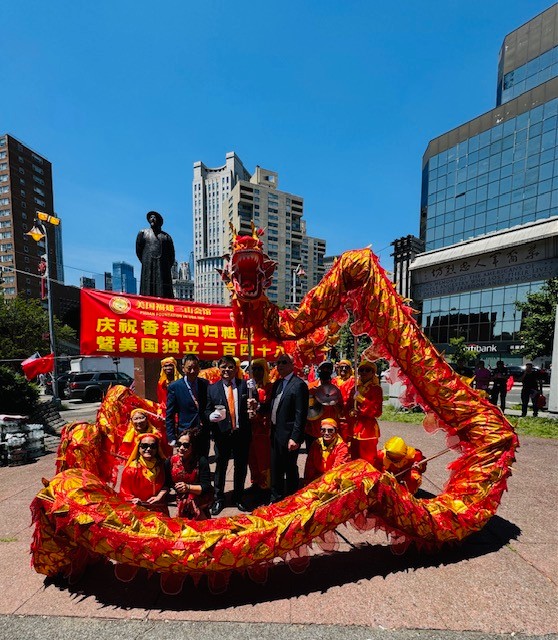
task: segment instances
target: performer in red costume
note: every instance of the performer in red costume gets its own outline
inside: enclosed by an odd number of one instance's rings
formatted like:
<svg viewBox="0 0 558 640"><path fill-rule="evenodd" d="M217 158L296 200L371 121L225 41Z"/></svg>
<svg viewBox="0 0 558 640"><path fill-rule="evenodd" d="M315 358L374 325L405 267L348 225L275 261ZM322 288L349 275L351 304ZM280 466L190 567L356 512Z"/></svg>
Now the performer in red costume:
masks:
<svg viewBox="0 0 558 640"><path fill-rule="evenodd" d="M309 383L309 401L311 409L309 413L305 431L305 439L307 451L309 451L313 441L320 437L320 419L331 418L338 424L343 411L343 400L338 387L331 382L333 370L333 363L327 359L318 366L318 380L313 382Z"/></svg>
<svg viewBox="0 0 558 640"><path fill-rule="evenodd" d="M169 384L181 378L175 359L172 357L168 357L161 360L161 369L157 387L157 400L161 407L162 416L163 414L164 416L167 399L167 389Z"/></svg>
<svg viewBox="0 0 558 640"><path fill-rule="evenodd" d="M426 462L422 462L425 458L421 451L407 445L401 437L394 436L385 443L384 447L378 454L376 466L379 470L391 472L400 484L406 486L410 493L414 495L420 486L422 481L422 475L426 469Z"/></svg>
<svg viewBox="0 0 558 640"><path fill-rule="evenodd" d="M120 489L120 493L124 499L136 505L140 505L154 511L169 515L166 499L169 489L168 482L164 467L165 458L161 448L160 435L152 433L139 436L135 447L123 472Z"/></svg>
<svg viewBox="0 0 558 640"><path fill-rule="evenodd" d="M314 441L310 449L306 462L304 476L305 484L309 483L326 472L351 460L347 445L337 432L337 423L334 419L326 418L321 421L321 437Z"/></svg>
<svg viewBox="0 0 558 640"><path fill-rule="evenodd" d="M351 459L362 458L373 464L377 453L377 444L379 436L379 427L377 419L382 414L383 393L377 377L375 364L367 360L362 360L358 367L358 383L350 395L346 410L346 415L352 437L351 444Z"/></svg>
<svg viewBox="0 0 558 640"><path fill-rule="evenodd" d="M262 497L262 492L270 490L271 446L269 416L253 411L249 411L252 434L248 461L251 477L251 489ZM248 385L252 390L254 397L260 405L267 403L271 396L272 384L269 380L269 366L264 358L253 359L251 367L253 379L248 381Z"/></svg>

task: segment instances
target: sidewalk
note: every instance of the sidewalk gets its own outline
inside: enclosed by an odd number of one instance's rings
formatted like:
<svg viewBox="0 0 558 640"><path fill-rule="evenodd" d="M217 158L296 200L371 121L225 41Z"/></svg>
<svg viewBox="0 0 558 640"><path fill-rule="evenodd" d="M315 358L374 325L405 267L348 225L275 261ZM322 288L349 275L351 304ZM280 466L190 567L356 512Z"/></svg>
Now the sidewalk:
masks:
<svg viewBox="0 0 558 640"><path fill-rule="evenodd" d="M30 521L29 504L41 486L41 476L52 477L55 457L51 453L32 465L0 469L0 638L76 637L102 639L110 637L135 638L147 632L154 638L168 638L190 632L198 638L244 637L337 638L495 638L509 633L533 635L558 634L558 540L555 509L557 487L558 441L524 437L512 477L498 513L483 530L457 546L429 555L412 549L402 556L392 555L382 532L362 534L343 526L339 552L327 556L317 549L306 572L296 576L282 562L271 570L266 585L258 585L242 575L234 576L225 595L211 596L203 580L196 589L188 579L180 596L165 596L160 590L157 576L138 575L130 584L116 581L110 565L92 568L74 585L49 581L29 568ZM438 435L431 436L415 425L381 422L382 439L398 434L430 456L446 446ZM430 462L423 487L426 492L439 493L447 476L445 468L453 456L449 454ZM176 628L171 621L187 621L195 624ZM29 616L47 616L37 626Z"/></svg>

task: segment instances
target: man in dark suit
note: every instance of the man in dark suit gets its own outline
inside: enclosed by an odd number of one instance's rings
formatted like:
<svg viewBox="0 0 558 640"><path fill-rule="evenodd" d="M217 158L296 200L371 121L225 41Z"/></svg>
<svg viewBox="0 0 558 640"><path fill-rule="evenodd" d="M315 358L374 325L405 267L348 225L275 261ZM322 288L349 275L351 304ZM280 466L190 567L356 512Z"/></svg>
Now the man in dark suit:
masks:
<svg viewBox="0 0 558 640"><path fill-rule="evenodd" d="M286 354L282 354L277 361L277 369L280 377L273 385L270 404L263 408L271 413L271 502L277 502L285 496L295 493L299 487L299 474L297 460L300 446L304 439L309 400L309 393L307 383L293 373L294 368L292 358Z"/></svg>
<svg viewBox="0 0 558 640"><path fill-rule="evenodd" d="M218 515L225 507L224 494L225 479L229 460L233 457L234 465L233 488L235 505L239 511L249 511L243 501L243 495L247 469L251 430L248 414L248 389L245 380L234 378L237 366L233 356L223 356L218 363L221 376L221 380L209 386L206 417L212 424L212 431L216 460L216 467L214 480L215 492L215 500L210 510L212 515Z"/></svg>
<svg viewBox="0 0 558 640"><path fill-rule="evenodd" d="M209 383L205 379L197 377L200 371L199 358L193 354L188 354L183 357L182 366L184 377L171 383L167 388L166 423L167 438L169 445L174 446L181 434L191 428L196 427L202 429L203 455L207 456L209 451L210 437L210 427L205 416Z"/></svg>

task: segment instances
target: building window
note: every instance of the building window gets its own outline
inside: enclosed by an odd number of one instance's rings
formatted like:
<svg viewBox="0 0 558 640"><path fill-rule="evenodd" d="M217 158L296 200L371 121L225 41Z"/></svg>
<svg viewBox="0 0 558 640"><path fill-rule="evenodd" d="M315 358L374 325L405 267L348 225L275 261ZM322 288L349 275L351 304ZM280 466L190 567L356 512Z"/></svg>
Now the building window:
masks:
<svg viewBox="0 0 558 640"><path fill-rule="evenodd" d="M40 206L42 206L44 207L46 203L45 202L44 200L38 198L34 198L34 202Z"/></svg>

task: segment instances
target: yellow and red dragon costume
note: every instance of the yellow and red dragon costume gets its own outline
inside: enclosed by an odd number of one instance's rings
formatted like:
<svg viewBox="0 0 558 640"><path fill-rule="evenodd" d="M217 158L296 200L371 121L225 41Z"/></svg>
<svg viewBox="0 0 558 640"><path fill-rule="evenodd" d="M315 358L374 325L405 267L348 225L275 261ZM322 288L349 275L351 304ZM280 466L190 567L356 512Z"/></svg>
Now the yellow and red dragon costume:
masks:
<svg viewBox="0 0 558 640"><path fill-rule="evenodd" d="M32 546L32 563L36 571L50 576L80 572L88 562L103 556L133 571L139 567L160 573L162 585L180 583L187 574L196 581L205 574L213 590L223 589L231 572L247 570L255 580L263 580L271 563L279 557L295 564L310 543L329 540L340 523L351 522L358 528L380 527L397 539L433 548L459 540L482 528L498 509L518 444L517 436L501 412L460 379L419 329L410 309L400 298L375 255L368 249L344 252L320 283L305 296L298 310L279 310L263 293L271 281L274 265L265 254L255 229L252 236L235 236L232 256L223 275L231 290L235 324L283 342L301 366L322 347L351 311L355 319L350 328L355 335L370 335L373 345L365 352L368 359L383 357L398 366L410 397L425 410L425 429L443 429L457 444L459 455L449 466L450 476L442 493L426 500L414 497L390 475L359 459L335 468L278 504L258 508L249 514L198 521L166 517L126 503L109 486L116 451L133 406L147 407L156 415L156 407L118 386L108 393L95 425L77 423L66 426L59 450L56 476L39 492L32 505L35 530Z"/></svg>

